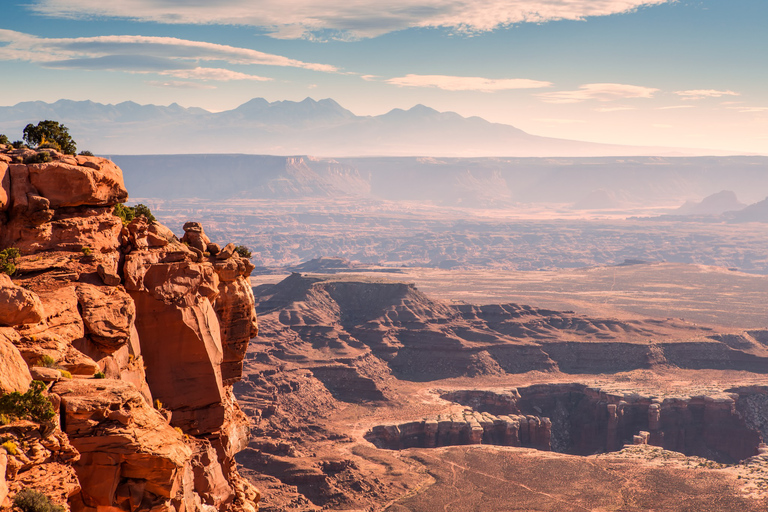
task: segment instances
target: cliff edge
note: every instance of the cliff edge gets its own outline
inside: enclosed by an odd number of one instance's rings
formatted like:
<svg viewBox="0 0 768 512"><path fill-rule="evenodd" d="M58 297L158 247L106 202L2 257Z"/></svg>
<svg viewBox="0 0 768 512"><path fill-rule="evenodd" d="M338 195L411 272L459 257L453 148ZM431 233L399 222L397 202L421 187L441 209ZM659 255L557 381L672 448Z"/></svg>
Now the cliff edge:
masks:
<svg viewBox="0 0 768 512"><path fill-rule="evenodd" d="M241 378L243 357L249 340L258 333L253 296L247 279L254 267L229 244L222 249L209 241L198 223L188 223L181 241L167 228L140 215L129 222L115 215L115 206L128 200L121 170L111 161L97 157L64 155L52 150L39 151L0 145L0 259L5 271L0 273L0 504L4 510L23 488L37 490L71 511L120 510L133 511L257 511L258 492L240 476L233 456L249 442L249 422L236 402L231 386ZM30 412L30 403L41 404L42 409Z"/></svg>

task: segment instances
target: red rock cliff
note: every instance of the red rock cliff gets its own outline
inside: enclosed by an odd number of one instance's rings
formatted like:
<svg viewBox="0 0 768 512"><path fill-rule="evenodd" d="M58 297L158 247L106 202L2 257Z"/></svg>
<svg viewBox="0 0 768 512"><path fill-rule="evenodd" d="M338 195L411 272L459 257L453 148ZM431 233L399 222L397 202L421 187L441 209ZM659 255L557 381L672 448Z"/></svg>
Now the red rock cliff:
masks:
<svg viewBox="0 0 768 512"><path fill-rule="evenodd" d="M182 242L166 227L140 216L126 225L113 213L114 205L128 200L121 170L106 158L62 155L50 150L52 162L35 163L37 150L16 150L0 144L0 249L15 248L20 252L12 279L0 272L0 392L26 392L32 380L42 380L58 413L51 422L38 423L5 417L0 422L0 438L16 447L0 448L0 505L7 508L13 495L24 487L37 488L72 510L163 510L180 512L215 509L251 512L257 510L258 493L237 472L234 455L248 443L249 423L235 401L231 385L240 379L245 348L258 329L248 277L254 267L229 244L223 249L209 241L198 224L190 222Z"/></svg>

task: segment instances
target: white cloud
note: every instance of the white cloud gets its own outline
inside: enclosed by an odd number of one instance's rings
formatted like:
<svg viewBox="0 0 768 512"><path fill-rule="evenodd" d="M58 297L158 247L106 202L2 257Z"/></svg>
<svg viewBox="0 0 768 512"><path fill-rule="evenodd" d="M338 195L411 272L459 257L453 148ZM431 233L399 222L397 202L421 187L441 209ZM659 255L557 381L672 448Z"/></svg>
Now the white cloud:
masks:
<svg viewBox="0 0 768 512"><path fill-rule="evenodd" d="M537 95L543 102L560 104L573 103L577 103L589 100L610 101L622 99L645 98L652 98L654 93L659 89L633 85L610 83L595 83L580 86L578 90L566 91L561 91L542 93Z"/></svg>
<svg viewBox="0 0 768 512"><path fill-rule="evenodd" d="M192 89L216 89L217 87L213 85L198 83L200 82L192 82L169 80L171 81L146 81L147 84L152 86L164 88Z"/></svg>
<svg viewBox="0 0 768 512"><path fill-rule="evenodd" d="M33 11L50 16L74 18L95 18L112 17L165 23L247 25L262 28L274 37L290 39L301 38L341 39L371 37L412 27L446 27L462 32L483 32L517 23L531 22L536 23L562 19L579 20L593 16L602 16L633 11L641 7L667 3L675 0L484 0L480 2L469 0L391 0L384 2L377 0L227 0L186 2L163 0L33 0L30 7Z"/></svg>
<svg viewBox="0 0 768 512"><path fill-rule="evenodd" d="M192 79L221 81L242 80L269 81L273 79L264 77L242 73L220 68L208 68L198 67L193 69L186 69L165 71L159 74L172 76L185 79Z"/></svg>
<svg viewBox="0 0 768 512"><path fill-rule="evenodd" d="M405 76L386 79L386 83L403 87L432 87L450 91L469 91L492 92L504 90L551 87L552 83L527 79L494 79L479 77L436 75L422 75L410 74ZM372 78L362 77L367 80Z"/></svg>
<svg viewBox="0 0 768 512"><path fill-rule="evenodd" d="M729 90L724 91L709 89L702 89L698 90L675 91L675 94L679 95L685 100L697 100L707 98L718 98L724 96L739 96L739 93Z"/></svg>
<svg viewBox="0 0 768 512"><path fill-rule="evenodd" d="M199 61L214 61L237 65L261 65L299 68L327 72L335 72L337 68L329 65L303 62L298 60L245 48L169 37L123 36L108 36L69 38L42 38L16 31L0 29L0 60L24 60L59 68L74 67L84 69L106 69L139 72L156 72L180 69L196 69ZM218 74L228 81L236 78L237 72ZM259 79L241 72L239 79Z"/></svg>

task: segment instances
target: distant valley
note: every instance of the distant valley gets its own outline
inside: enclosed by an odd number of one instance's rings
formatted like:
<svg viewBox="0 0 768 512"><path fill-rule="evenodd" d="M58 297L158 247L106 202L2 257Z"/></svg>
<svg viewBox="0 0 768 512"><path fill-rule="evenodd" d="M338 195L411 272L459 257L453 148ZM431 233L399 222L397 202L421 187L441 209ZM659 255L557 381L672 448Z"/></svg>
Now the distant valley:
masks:
<svg viewBox="0 0 768 512"><path fill-rule="evenodd" d="M488 268L514 270L533 270L619 264L625 260L662 261L711 265L768 274L768 218L764 201L768 193L768 157L508 158L325 158L245 155L178 155L156 156L127 155L114 157L124 172L133 200L149 204L162 220L179 233L183 223L192 218L204 222L210 235L221 240L237 240L254 250L254 263L263 267L281 267L323 256L340 256L367 264L445 268Z"/></svg>

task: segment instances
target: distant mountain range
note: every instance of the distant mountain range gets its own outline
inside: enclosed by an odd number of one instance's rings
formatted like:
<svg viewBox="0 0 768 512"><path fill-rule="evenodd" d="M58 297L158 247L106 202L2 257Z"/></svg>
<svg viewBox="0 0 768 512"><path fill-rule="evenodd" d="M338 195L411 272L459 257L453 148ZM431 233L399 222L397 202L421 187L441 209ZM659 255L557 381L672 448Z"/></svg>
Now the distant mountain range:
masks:
<svg viewBox="0 0 768 512"><path fill-rule="evenodd" d="M380 116L357 116L331 99L269 102L262 98L256 98L232 110L211 112L198 108L184 108L175 103L169 106L142 105L132 102L106 105L89 101L60 100L54 103L35 101L0 108L0 131L13 140L19 138L24 125L46 119L56 120L66 125L81 150L86 149L102 155L123 154L236 153L282 155L310 155L339 157L360 156L493 156L520 157L662 155L667 156L724 155L733 153L689 149L611 145L535 136L509 125L492 123L478 117L464 117L452 112L440 112L420 104L408 110L396 109Z"/></svg>

